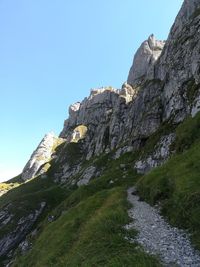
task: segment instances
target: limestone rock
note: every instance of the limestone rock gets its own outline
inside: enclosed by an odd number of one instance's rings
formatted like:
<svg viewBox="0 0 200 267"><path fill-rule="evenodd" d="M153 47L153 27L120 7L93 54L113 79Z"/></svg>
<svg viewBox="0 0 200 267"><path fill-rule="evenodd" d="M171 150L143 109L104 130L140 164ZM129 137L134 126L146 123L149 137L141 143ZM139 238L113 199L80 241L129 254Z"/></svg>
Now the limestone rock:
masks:
<svg viewBox="0 0 200 267"><path fill-rule="evenodd" d="M91 166L87 168L82 175L80 180L78 181L77 185L79 186L83 185L87 185L91 179L91 178L95 176L96 171L96 167L92 166Z"/></svg>
<svg viewBox="0 0 200 267"><path fill-rule="evenodd" d="M28 252L29 249L30 251L31 245L28 241L29 240L25 240L23 241L19 244L19 248L21 252L21 254L26 254L24 253Z"/></svg>
<svg viewBox="0 0 200 267"><path fill-rule="evenodd" d="M54 133L50 133L46 135L45 136L37 148L32 154L30 159L27 163L23 170L21 178L25 181L32 178L45 172L45 169L42 169L43 166L50 161L56 147L59 144L63 141L54 135Z"/></svg>
<svg viewBox="0 0 200 267"><path fill-rule="evenodd" d="M116 159L120 158L120 156L128 152L131 152L135 149L131 146L125 146L121 148L118 148L116 152L115 151L114 159Z"/></svg>
<svg viewBox="0 0 200 267"><path fill-rule="evenodd" d="M130 102L137 97L138 91L138 87L134 86L134 87L127 83L125 83L122 85L122 89L119 91L119 95L125 99L126 103L126 104Z"/></svg>
<svg viewBox="0 0 200 267"><path fill-rule="evenodd" d="M199 55L200 43L199 35L200 29L200 2L196 0L189 1L185 0L183 5L170 32L167 42L159 41L152 35L141 45L136 54L129 74L127 83L123 84L122 89L117 89L110 87L105 87L91 90L90 96L70 107L69 117L65 122L63 130L60 135L70 143L74 135L79 141L80 133L75 131L80 124L87 128L87 132L81 140L87 161L93 156L109 152L115 149L115 153L114 158L118 158L122 154L130 150L134 152L140 149L148 138L159 129L160 125L165 122L169 122L175 125L182 121L189 115L194 116L200 109L199 99L200 91L200 53ZM149 166L157 165L157 159L153 164L153 159L149 159ZM77 172L72 170L66 172L66 176Z"/></svg>
<svg viewBox="0 0 200 267"><path fill-rule="evenodd" d="M200 44L199 34L200 30L200 18L199 14L200 2L199 0L185 0L172 28L161 56L157 62L155 68L154 77L163 81L164 82L163 93L163 119L166 120L171 119L176 123L183 121L186 116L190 114L193 104L188 99L188 93L191 89L190 82L192 79L197 86L200 82L199 68L200 62L200 56L199 52Z"/></svg>
<svg viewBox="0 0 200 267"><path fill-rule="evenodd" d="M113 108L119 99L119 90L115 89L111 87L106 87L104 88L96 89L92 89L89 97L84 99L81 103L79 110L74 113L72 117L69 113L69 118L65 122L64 128L60 135L60 137L66 138L69 142L74 138L72 138L77 126L80 125L87 127L87 133L85 137L86 146L88 151L87 154L92 156L94 154L102 153L106 148L105 141L107 133L107 123L112 115L113 113Z"/></svg>
<svg viewBox="0 0 200 267"><path fill-rule="evenodd" d="M149 155L147 157L136 162L134 167L135 167L138 173L143 174L147 173L148 172L152 169L163 164L169 157L171 153L170 148L171 145L175 139L175 134L172 133L172 134L167 135L162 137L159 142L155 147L153 153Z"/></svg>
<svg viewBox="0 0 200 267"><path fill-rule="evenodd" d="M176 18L176 20L172 28L172 31L173 35L178 35L188 21L189 20L191 19L192 15L197 15L198 13L198 9L200 5L200 4L199 0L184 0L183 4L182 5L181 9L178 14ZM196 14L195 13L196 11Z"/></svg>
<svg viewBox="0 0 200 267"><path fill-rule="evenodd" d="M193 103L191 113L192 117L194 117L200 110L200 95L197 96L199 97L196 97Z"/></svg>
<svg viewBox="0 0 200 267"><path fill-rule="evenodd" d="M7 234L0 239L0 256L4 256L15 246L20 243L31 229L31 228L43 211L47 203L43 202L42 202L36 210L28 215L24 217L21 217L18 222L15 229L11 232ZM9 211L5 208L1 213L2 216L3 214L3 218L1 215L0 226L1 229L4 225L2 225L2 221L6 221L4 220L9 217L7 216L12 216L12 214L9 215Z"/></svg>
<svg viewBox="0 0 200 267"><path fill-rule="evenodd" d="M69 113L72 117L75 113L76 115L76 112L79 110L80 106L80 102L78 102L76 103L71 105L69 109Z"/></svg>
<svg viewBox="0 0 200 267"><path fill-rule="evenodd" d="M68 182L68 181L71 183L73 184L74 182L70 180L70 181L69 180L69 178L74 176L78 174L80 172L81 168L80 164L76 165L72 167L71 167L66 163L65 165L61 166L60 166L63 170L61 174L58 174L58 182L60 179L61 183L65 183Z"/></svg>
<svg viewBox="0 0 200 267"><path fill-rule="evenodd" d="M154 35L152 35L147 39L149 40L144 41L136 53L134 57L133 64L130 70L127 82L129 83L127 84L135 85L142 82L142 81L146 79L147 75L151 71L154 64L158 59L161 54L163 48L165 43L164 41L160 41L156 40Z"/></svg>

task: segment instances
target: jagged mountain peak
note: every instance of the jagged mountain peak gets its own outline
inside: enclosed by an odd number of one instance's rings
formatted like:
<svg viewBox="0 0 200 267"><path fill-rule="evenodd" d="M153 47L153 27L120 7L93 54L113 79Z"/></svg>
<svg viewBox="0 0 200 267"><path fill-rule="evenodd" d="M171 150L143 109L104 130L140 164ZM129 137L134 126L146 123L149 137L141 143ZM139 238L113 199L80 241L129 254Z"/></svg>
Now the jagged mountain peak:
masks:
<svg viewBox="0 0 200 267"><path fill-rule="evenodd" d="M54 132L48 132L44 137L36 149L31 156L24 168L21 176L24 181L28 180L34 177L46 172L50 166L46 164L52 159L52 155L55 151L56 147L63 141L62 139L57 137Z"/></svg>
<svg viewBox="0 0 200 267"><path fill-rule="evenodd" d="M165 44L165 41L159 40L157 40L154 34L151 34L148 38L147 40L149 46L152 51L161 50L163 49L163 45ZM146 41L144 42L145 44L146 42Z"/></svg>
<svg viewBox="0 0 200 267"><path fill-rule="evenodd" d="M151 74L153 66L160 56L165 44L165 41L163 41L157 40L153 34L151 34L148 39L143 42L140 47L137 51L134 57L132 66L129 72L128 78L127 80L128 84L135 85L140 84L146 79L148 75L151 76Z"/></svg>

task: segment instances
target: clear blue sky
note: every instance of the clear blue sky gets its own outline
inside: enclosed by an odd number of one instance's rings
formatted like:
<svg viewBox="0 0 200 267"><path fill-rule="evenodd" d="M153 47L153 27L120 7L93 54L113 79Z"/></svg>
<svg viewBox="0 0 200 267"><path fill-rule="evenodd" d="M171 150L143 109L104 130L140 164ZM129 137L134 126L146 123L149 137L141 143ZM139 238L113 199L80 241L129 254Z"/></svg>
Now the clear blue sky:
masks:
<svg viewBox="0 0 200 267"><path fill-rule="evenodd" d="M54 130L58 135L62 128L64 120L68 115L68 108L71 103L81 100L89 94L90 88L110 85L120 88L122 83L126 81L129 69L132 63L133 55L140 44L144 40L153 32L158 39L166 39L176 15L184 0L55 0L0 0L0 7L0 123L1 127L0 134L0 179L7 179L19 173L45 133Z"/></svg>

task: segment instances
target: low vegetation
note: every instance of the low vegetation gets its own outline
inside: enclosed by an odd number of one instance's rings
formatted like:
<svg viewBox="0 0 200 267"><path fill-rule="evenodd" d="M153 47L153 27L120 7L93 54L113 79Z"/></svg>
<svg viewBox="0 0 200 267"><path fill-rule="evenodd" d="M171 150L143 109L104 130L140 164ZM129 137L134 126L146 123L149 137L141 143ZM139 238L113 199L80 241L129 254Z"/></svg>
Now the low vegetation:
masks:
<svg viewBox="0 0 200 267"><path fill-rule="evenodd" d="M19 183L0 183L0 192L7 191L8 191L20 185Z"/></svg>
<svg viewBox="0 0 200 267"><path fill-rule="evenodd" d="M53 177L58 167L54 161L48 172L46 177L38 177L10 191L0 199L0 207L4 207L8 203L12 202L15 214L15 220L34 209L38 203L44 201L48 203L44 213L33 227L37 229L37 236L27 236L33 248L26 254L22 255L18 252L14 266L18 267L29 266L68 266L72 267L81 266L85 267L92 266L160 266L156 259L144 253L140 247L129 241L136 235L135 231L125 230L124 225L128 224L130 220L127 213L128 205L126 198L126 189L136 183L140 197L152 204L159 203L162 208L162 213L167 217L171 224L187 229L192 235L192 239L195 245L200 249L200 181L199 177L200 169L199 163L200 159L200 113L194 118L189 118L175 129L172 125L164 125L145 142L141 154L145 155L151 152L162 135L176 131L176 139L171 148L177 153L164 165L142 177L136 173L133 167L135 162L139 155L135 153L127 153L114 161L112 154L104 154L89 161L84 160L81 143L61 144L58 148L60 157L57 164L66 161L73 166L79 160L83 160L83 168L93 166L103 171L100 177L94 179L86 186L61 186L53 181ZM4 228L0 233L0 235L6 232ZM20 210L21 205L24 209ZM47 220L51 217L52 221Z"/></svg>
<svg viewBox="0 0 200 267"><path fill-rule="evenodd" d="M76 190L69 199L65 200L63 207L65 206L61 216L53 222L45 226L34 243L33 248L28 254L19 258L14 266L41 266L68 266L72 267L81 266L111 266L115 267L128 266L160 266L157 260L147 255L138 247L134 243L130 243L129 239L134 237L136 233L132 231L128 231L122 227L130 221L127 212L128 204L126 200L126 194L124 186L117 186L109 189L95 190L96 192L91 195L91 187L86 186ZM76 199L76 204L70 205L72 199ZM78 201L77 195L81 196Z"/></svg>
<svg viewBox="0 0 200 267"><path fill-rule="evenodd" d="M177 136L174 146L178 153L171 158L166 164L154 170L140 179L137 185L140 196L152 204L159 203L161 204L163 214L167 217L172 224L188 230L191 234L195 245L200 249L200 174L200 127L200 113L194 118L189 118L177 128L176 132Z"/></svg>

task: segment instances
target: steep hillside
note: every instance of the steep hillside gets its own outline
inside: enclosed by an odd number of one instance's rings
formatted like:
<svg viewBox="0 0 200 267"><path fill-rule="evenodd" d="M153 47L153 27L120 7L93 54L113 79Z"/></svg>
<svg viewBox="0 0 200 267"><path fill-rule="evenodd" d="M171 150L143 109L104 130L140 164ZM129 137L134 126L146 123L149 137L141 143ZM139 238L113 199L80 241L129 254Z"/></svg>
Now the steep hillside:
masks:
<svg viewBox="0 0 200 267"><path fill-rule="evenodd" d="M137 241L137 232L128 212L131 206L127 199L127 189L134 187L133 193L157 208L169 224L185 230L184 235L189 234L193 246L200 250L200 211L199 204L200 190L199 159L200 137L200 38L198 33L200 29L200 0L185 0L166 41L159 41L152 35L142 43L135 56L127 80L120 89L109 87L91 90L90 95L81 102L70 105L69 116L59 137L51 133L46 135L34 152L20 176L0 185L0 266L88 266L166 266L199 266L198 250L195 257L184 252L180 262L175 257L163 258L161 254L153 253ZM186 240L191 249L188 251L193 251L191 244ZM159 247L161 251L169 248Z"/></svg>

